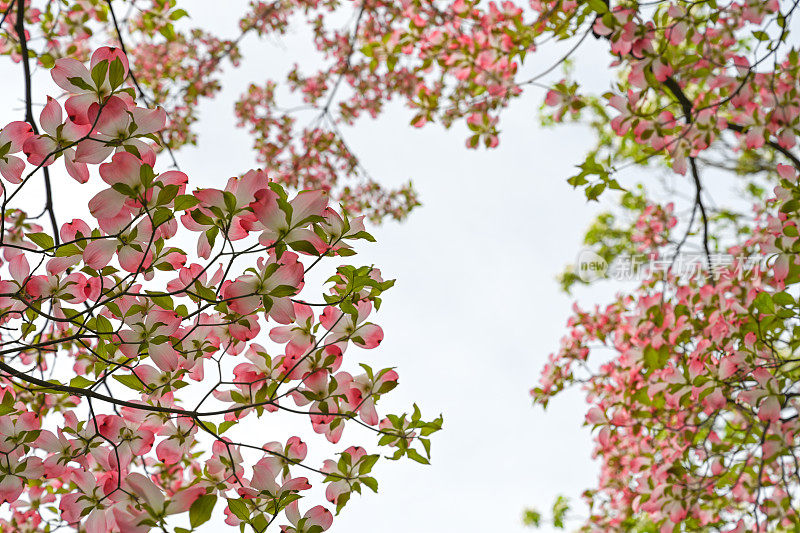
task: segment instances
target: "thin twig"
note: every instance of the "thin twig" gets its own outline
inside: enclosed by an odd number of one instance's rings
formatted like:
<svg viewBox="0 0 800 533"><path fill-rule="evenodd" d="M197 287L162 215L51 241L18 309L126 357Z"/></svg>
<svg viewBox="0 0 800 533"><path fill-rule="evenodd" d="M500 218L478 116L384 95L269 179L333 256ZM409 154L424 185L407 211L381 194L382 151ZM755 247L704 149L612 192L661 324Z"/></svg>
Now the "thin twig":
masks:
<svg viewBox="0 0 800 533"><path fill-rule="evenodd" d="M112 0L106 0L110 13L120 47L123 53L127 56L129 55L123 39L122 34L115 11L112 4ZM128 74L131 79L141 98L149 108L156 108L156 103L148 98L142 88L132 70L130 68ZM167 151L171 159L174 168L180 171L180 167L171 148L166 141L162 133L157 133L162 145Z"/></svg>

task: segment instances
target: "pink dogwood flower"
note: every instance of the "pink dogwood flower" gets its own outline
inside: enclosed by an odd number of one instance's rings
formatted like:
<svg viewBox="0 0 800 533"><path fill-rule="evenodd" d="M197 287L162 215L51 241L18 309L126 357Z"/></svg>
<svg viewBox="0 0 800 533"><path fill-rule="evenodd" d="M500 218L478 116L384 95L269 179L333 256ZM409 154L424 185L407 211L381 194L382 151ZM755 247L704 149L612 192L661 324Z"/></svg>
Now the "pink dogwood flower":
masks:
<svg viewBox="0 0 800 533"><path fill-rule="evenodd" d="M22 181L22 174L25 168L24 160L11 154L17 153L23 150L24 143L33 135L31 125L26 122L18 121L8 123L0 132L0 173L5 179L11 183L17 184Z"/></svg>
<svg viewBox="0 0 800 533"><path fill-rule="evenodd" d="M83 63L72 58L67 57L56 60L54 68L50 72L55 83L64 90L72 95L66 102L65 106L71 120L78 124L84 125L89 123L88 111L92 103L103 103L124 80L128 75L129 66L127 57L119 48L111 47L103 47L98 49L93 53L88 69ZM101 78L99 85L93 78L92 73L96 68L104 69L106 74Z"/></svg>
<svg viewBox="0 0 800 533"><path fill-rule="evenodd" d="M59 157L63 155L68 174L80 183L85 183L90 178L87 164L76 161L76 144L87 137L91 131L91 124L78 125L69 118L63 121L61 105L54 99L49 97L40 117L40 123L45 134L32 136L26 140L23 146L23 151L26 155L29 163L39 166L49 166Z"/></svg>

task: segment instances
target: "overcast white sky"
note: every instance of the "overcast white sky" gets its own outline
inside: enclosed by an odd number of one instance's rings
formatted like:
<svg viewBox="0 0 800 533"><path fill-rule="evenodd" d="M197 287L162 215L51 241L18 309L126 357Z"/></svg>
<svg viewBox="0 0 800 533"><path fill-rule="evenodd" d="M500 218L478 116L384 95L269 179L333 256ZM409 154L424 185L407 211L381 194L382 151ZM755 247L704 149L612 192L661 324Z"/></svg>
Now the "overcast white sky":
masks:
<svg viewBox="0 0 800 533"><path fill-rule="evenodd" d="M548 354L557 348L573 299L560 292L554 276L578 255L582 234L598 207L586 205L581 191L573 191L565 182L592 142L588 133L572 125L546 131L537 126L536 111L544 94L536 89L517 101L504 115L500 148L492 151L469 151L464 147L465 131L459 127L447 133L436 126L417 130L408 126L410 112L397 103L377 121L363 121L346 136L372 174L390 185L413 178L423 203L403 224L391 223L371 229L379 243L360 248L359 261L381 267L386 278L398 278L376 319L387 335L379 349L357 355L377 366L397 366L401 385L391 394L393 407L418 402L426 415L444 414L445 430L434 437L432 466L423 466L407 461L378 464L379 493L354 498L331 528L332 533L368 533L524 531L520 518L524 506L547 507L558 493L574 497L594 483L597 469L590 459L590 435L583 425L583 395L578 391L559 398L546 413L531 406L528 390L534 385ZM228 177L241 173L254 164L247 133L234 127L232 103L249 82L277 76L294 60L302 64L309 59L308 38L300 32L270 48L251 40L244 41L245 62L239 70L228 69L223 93L215 101L203 103L198 148L181 150L176 156L194 186L222 186ZM220 35L236 35L236 15L245 1L225 2L193 2L193 22L215 28ZM591 41L578 57L578 68L601 88L608 85L605 56L593 52ZM3 63L0 86L4 96L22 94L17 67ZM75 217L68 207L85 201L89 196L70 197L58 183L61 222ZM585 303L603 299L614 289L610 285L576 292L576 298ZM538 56L535 71L547 67L557 54L545 51ZM19 110L4 106L0 118L21 119ZM265 428L264 442L288 437Z"/></svg>
<svg viewBox="0 0 800 533"><path fill-rule="evenodd" d="M403 224L389 223L372 230L378 241L359 254L362 264L376 263L387 276L398 280L377 317L387 336L380 348L361 357L379 364L396 365L401 378L391 402L401 407L415 400L427 414L444 413L445 429L434 438L432 466L389 462L379 465L380 492L353 499L332 527L332 533L367 533L524 531L520 517L525 505L548 506L558 493L576 497L594 482L597 468L591 461L590 432L583 427L583 395L577 391L553 402L548 412L532 407L528 394L548 354L556 348L573 300L560 292L554 276L576 257L583 233L597 207L587 207L581 191L573 191L565 181L590 145L591 135L574 126L547 130L537 127L536 113L544 93L535 89L504 113L500 148L492 151L467 151L464 128L444 131L437 126L417 130L408 126L411 114L398 103L376 121L364 120L346 136L372 174L390 184L413 178L423 203ZM239 161L251 157L249 138L241 129L232 134L231 103L251 80L271 76L289 62L304 64L308 42L300 33L271 49L253 41L244 41L245 64L226 78L226 90L216 102L203 107L204 119L198 147L179 156L192 179L211 180L240 170ZM604 56L589 53L591 42L577 64L607 88ZM234 29L234 17L216 12L204 12L202 23ZM534 69L541 70L558 56L553 52L544 52ZM589 302L598 297L585 291L575 296Z"/></svg>
<svg viewBox="0 0 800 533"><path fill-rule="evenodd" d="M371 230L379 242L361 247L353 263L378 265L385 277L398 279L376 318L387 336L378 350L347 354L377 366L397 366L401 385L386 399L400 410L417 401L427 416L444 413L445 429L434 437L432 466L387 462L378 464L379 493L354 498L330 530L335 533L368 533L524 531L519 516L526 505L548 506L558 493L578 496L596 477L588 431L581 427L584 412L582 394L570 394L554 402L547 413L531 406L528 394L548 354L556 348L573 300L560 292L554 276L577 254L582 234L591 217L580 192L572 191L564 181L590 141L574 127L544 132L535 126L534 113L540 95L530 95L508 111L500 149L490 152L466 151L463 131L413 130L407 126L409 114L399 106L376 122L363 123L347 137L373 175L392 183L414 179L424 205L402 224L392 223ZM237 162L250 157L249 140L242 131L232 132L224 97L239 95L233 89L207 108L216 126L201 128L199 148L179 155L180 164L197 184L209 185L238 171ZM223 146L222 153L210 150L206 146Z"/></svg>

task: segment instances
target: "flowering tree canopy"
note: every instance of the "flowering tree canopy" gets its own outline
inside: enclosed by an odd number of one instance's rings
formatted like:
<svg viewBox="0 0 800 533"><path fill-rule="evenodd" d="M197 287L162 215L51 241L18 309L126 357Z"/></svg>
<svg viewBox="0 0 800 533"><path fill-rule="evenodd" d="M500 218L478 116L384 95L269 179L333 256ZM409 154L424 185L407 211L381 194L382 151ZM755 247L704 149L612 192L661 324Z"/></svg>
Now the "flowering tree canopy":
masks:
<svg viewBox="0 0 800 533"><path fill-rule="evenodd" d="M24 117L0 128L0 174L2 178L0 313L0 493L2 531L50 531L65 527L87 532L190 531L209 520L215 507L224 510L226 524L246 530L318 533L326 529L354 492L379 488L371 472L380 455L367 449L379 445L392 460L404 457L426 464L430 453L429 435L440 429L443 419L425 420L416 406L408 413L380 414L379 400L398 385L395 370L353 360L360 350L377 348L384 331L371 320L393 280L384 280L378 268L343 263L360 240L373 241L361 216L337 207L321 182L294 181L291 193L276 167L248 171L217 188L191 189L188 176L177 169L158 171L157 159L189 139L177 116L184 108L166 110L144 95L136 72L150 72L144 49L128 57L121 41L92 50L87 24L116 19L110 3L80 1L39 7L20 0L2 3L2 50L16 60L24 82ZM88 217L57 221L51 178L62 177L88 189ZM46 68L63 93L45 97L33 89L32 58ZM277 430L286 419L304 419L325 447ZM304 290L307 273L333 259L325 289ZM147 35L160 12L127 23ZM166 80L179 84L181 76L161 73L146 82L147 91ZM45 190L45 209L31 201L31 190ZM174 19L179 17L166 2L154 3ZM37 118L32 110L39 99L45 102ZM49 173L63 162L65 173ZM321 486L319 503L311 484Z"/></svg>
<svg viewBox="0 0 800 533"><path fill-rule="evenodd" d="M795 151L798 128L798 51L788 38L798 2L542 2L544 32L561 37L590 38L607 48L618 76L616 86L601 96L586 94L571 74L549 89L544 122L585 121L598 133L599 143L569 182L593 200L608 189L623 189L617 178L624 168L660 168L685 177L689 195L671 194L663 201L634 187L621 194L620 209L601 215L586 235L586 245L608 264L643 256L647 261L629 290L608 305L585 310L576 306L560 348L550 359L532 396L543 407L568 386L579 384L586 390L589 407L585 421L594 429L595 453L601 468L598 484L583 494L589 508L581 529L588 531L795 531L800 525L800 442L797 305L800 264L797 256L800 160ZM704 177L724 174L736 176L741 205L715 205ZM699 270L687 272L678 265L693 244L699 251ZM570 269L561 278L566 289L591 280ZM558 525L564 525L565 506L555 508ZM527 520L536 525L542 517L531 511Z"/></svg>
<svg viewBox="0 0 800 533"><path fill-rule="evenodd" d="M321 506L301 513L298 498L310 483L299 471L316 470L338 510L361 486L376 488L369 471L377 458L355 444L318 468L306 465L306 444L297 439L251 444L224 436L241 418L292 413L308 416L315 431L338 443L345 425L364 425L400 455L424 462L440 419L424 422L419 412L380 418L374 403L397 384L395 371L364 366L357 375L341 369L348 344L374 349L383 334L368 318L390 285L374 267L339 266L319 300L301 297L305 273L324 257L349 256L357 239L370 239L362 220L401 219L419 203L411 184L389 191L373 179L345 140L343 129L363 116L377 117L392 98L407 105L412 126L467 124L469 148L498 146L502 110L531 86L545 89L543 123L582 122L594 129L599 141L568 182L594 201L611 191L620 206L600 216L587 233L586 244L606 264L642 255L650 262L633 288L607 306L575 311L560 350L552 355L532 395L541 406L575 383L585 387L601 476L586 494L585 531L793 531L800 527L800 376L797 371L800 195L798 155L800 54L789 38L797 1L619 0L254 2L241 14L238 35L222 36L189 25L188 10L173 0L0 1L0 50L21 64L26 81L26 116L0 130L0 171L5 181L1 235L7 274L2 282L4 414L0 489L13 506L12 530L82 522L94 530L163 527L166 515L188 510L193 527L206 519L218 498L226 498L227 521L263 530L283 512L285 532L327 529L331 518ZM154 162L196 139L197 103L218 93L223 65L239 65L244 38L267 40L305 23L324 64L313 71L297 65L280 80L255 80L234 107L238 123L250 132L262 170L243 171L222 189L191 190L178 166L157 174ZM89 202L92 224L79 219L59 226L51 203L49 167L61 160L76 181L106 184ZM588 92L570 68L570 57L590 44L607 52L616 81L604 95ZM621 179L625 168L670 173L682 192L665 199ZM64 94L47 100L37 121L32 112L31 63L47 68ZM747 209L712 203L707 175L733 174ZM42 180L46 192L47 229L23 211L21 189ZM553 42L567 44L563 61L534 71L536 53ZM679 253L693 246L700 250L702 269L689 274L675 267ZM197 247L187 252L165 242L181 233L196 237ZM566 288L593 281L568 270L561 279ZM765 264L747 269L727 257L762 257ZM279 351L254 344L262 326ZM303 100L299 107L282 105L287 91ZM65 357L72 357L72 378L62 378ZM563 525L567 508L559 499L555 518Z"/></svg>

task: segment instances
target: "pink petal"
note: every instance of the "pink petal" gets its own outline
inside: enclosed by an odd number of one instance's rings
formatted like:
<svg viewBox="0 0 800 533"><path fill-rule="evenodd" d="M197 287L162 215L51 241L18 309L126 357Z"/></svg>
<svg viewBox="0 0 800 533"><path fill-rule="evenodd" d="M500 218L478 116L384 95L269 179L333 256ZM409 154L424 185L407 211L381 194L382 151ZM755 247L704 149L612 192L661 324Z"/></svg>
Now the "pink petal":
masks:
<svg viewBox="0 0 800 533"><path fill-rule="evenodd" d="M113 157L111 162L102 164L99 169L101 177L104 181L110 185L121 183L126 184L132 187L140 183L140 169L143 163L135 156L127 152L118 152Z"/></svg>
<svg viewBox="0 0 800 533"><path fill-rule="evenodd" d="M64 124L61 134L61 138L66 141L71 142L78 141L87 137L91 131L91 124L78 124L68 119Z"/></svg>
<svg viewBox="0 0 800 533"><path fill-rule="evenodd" d="M156 448L156 455L161 461L167 464L175 464L181 459L182 455L181 449L175 439L167 438L159 443Z"/></svg>
<svg viewBox="0 0 800 533"><path fill-rule="evenodd" d="M0 132L0 146L4 145L8 142L11 142L9 153L15 153L21 150L24 143L29 137L33 135L31 126L29 123L22 121L14 121L6 125Z"/></svg>
<svg viewBox="0 0 800 533"><path fill-rule="evenodd" d="M46 133L54 137L57 137L57 129L63 122L61 105L56 100L48 96L46 105L44 107L40 115L40 122L43 129Z"/></svg>
<svg viewBox="0 0 800 533"><path fill-rule="evenodd" d="M68 80L71 78L79 78L90 86L94 85L91 79L91 76L84 64L72 58L61 58L55 61L55 65L51 70L51 75L55 83L64 90L71 93L83 93L85 90L73 84Z"/></svg>
<svg viewBox="0 0 800 533"><path fill-rule="evenodd" d="M306 512L305 516L312 524L320 526L324 530L329 529L333 521L333 517L330 511L328 511L325 507L317 505Z"/></svg>
<svg viewBox="0 0 800 533"><path fill-rule="evenodd" d="M278 197L276 193L270 189L263 189L256 192L255 196L256 200L250 205L254 212L259 222L266 228L273 229L285 227L286 223L285 213L279 209L277 202Z"/></svg>
<svg viewBox="0 0 800 533"><path fill-rule="evenodd" d="M38 165L47 166L53 163L56 151L58 146L54 140L44 136L32 136L23 144L23 152L28 157L28 162L34 165ZM45 163L45 158L49 155L50 156Z"/></svg>
<svg viewBox="0 0 800 533"><path fill-rule="evenodd" d="M4 160L0 158L0 174L9 182L13 184L21 183L22 179L22 175L25 169L25 162L21 159L15 156L7 155Z"/></svg>
<svg viewBox="0 0 800 533"><path fill-rule="evenodd" d="M74 150L69 150L70 153L65 157L65 166L67 171L70 176L80 183L86 183L89 179L90 175L86 163L76 162L74 161L75 155Z"/></svg>
<svg viewBox="0 0 800 533"><path fill-rule="evenodd" d="M23 485L21 479L14 475L5 475L0 481L0 503L6 502L13 503L17 501L23 490Z"/></svg>
<svg viewBox="0 0 800 533"><path fill-rule="evenodd" d="M86 247L83 253L83 259L86 265L94 269L98 270L108 265L117 249L117 242L113 239L98 239L90 242Z"/></svg>
<svg viewBox="0 0 800 533"><path fill-rule="evenodd" d="M293 209L292 216L292 225L295 225L305 218L314 215L321 216L324 214L328 201L328 197L326 192L322 190L315 190L313 191L301 191L290 203Z"/></svg>
<svg viewBox="0 0 800 533"><path fill-rule="evenodd" d="M153 133L157 132L165 128L167 117L166 113L163 108L159 107L155 109L146 109L137 107L133 111L133 120L137 127L134 133L138 135Z"/></svg>
<svg viewBox="0 0 800 533"><path fill-rule="evenodd" d="M96 103L91 104L88 111L88 116L90 123L96 124L95 130L116 138L122 133L126 138L131 119L127 106L122 99L112 96L106 102L102 108ZM100 113L99 117L96 115Z"/></svg>
<svg viewBox="0 0 800 533"><path fill-rule="evenodd" d="M88 204L90 211L95 218L100 219L112 218L120 214L125 202L125 197L113 189L105 189L93 197Z"/></svg>
<svg viewBox="0 0 800 533"><path fill-rule="evenodd" d="M277 322L283 324L290 324L295 320L294 309L291 299L288 297L273 299L273 304L269 312L269 316L273 318Z"/></svg>
<svg viewBox="0 0 800 533"><path fill-rule="evenodd" d="M99 63L104 60L108 60L110 68L110 65L115 59L119 59L122 63L124 70L123 79L127 76L129 69L128 59L121 49L116 47L100 47L93 54L90 63L90 68L94 68Z"/></svg>
<svg viewBox="0 0 800 533"><path fill-rule="evenodd" d="M91 124L88 115L88 111L91 105L92 104L97 102L97 98L95 94L91 93L84 93L72 96L65 101L64 108L67 114L68 118L77 124Z"/></svg>
<svg viewBox="0 0 800 533"><path fill-rule="evenodd" d="M30 274L30 267L25 255L20 254L9 261L9 270L12 277L15 281L21 285Z"/></svg>
<svg viewBox="0 0 800 533"><path fill-rule="evenodd" d="M178 368L178 354L168 341L162 344L149 346L149 353L150 357L162 371L173 371Z"/></svg>
<svg viewBox="0 0 800 533"><path fill-rule="evenodd" d="M77 146L76 150L75 161L78 162L96 165L101 163L107 159L113 152L115 148L108 146L103 142L92 140L84 140Z"/></svg>

